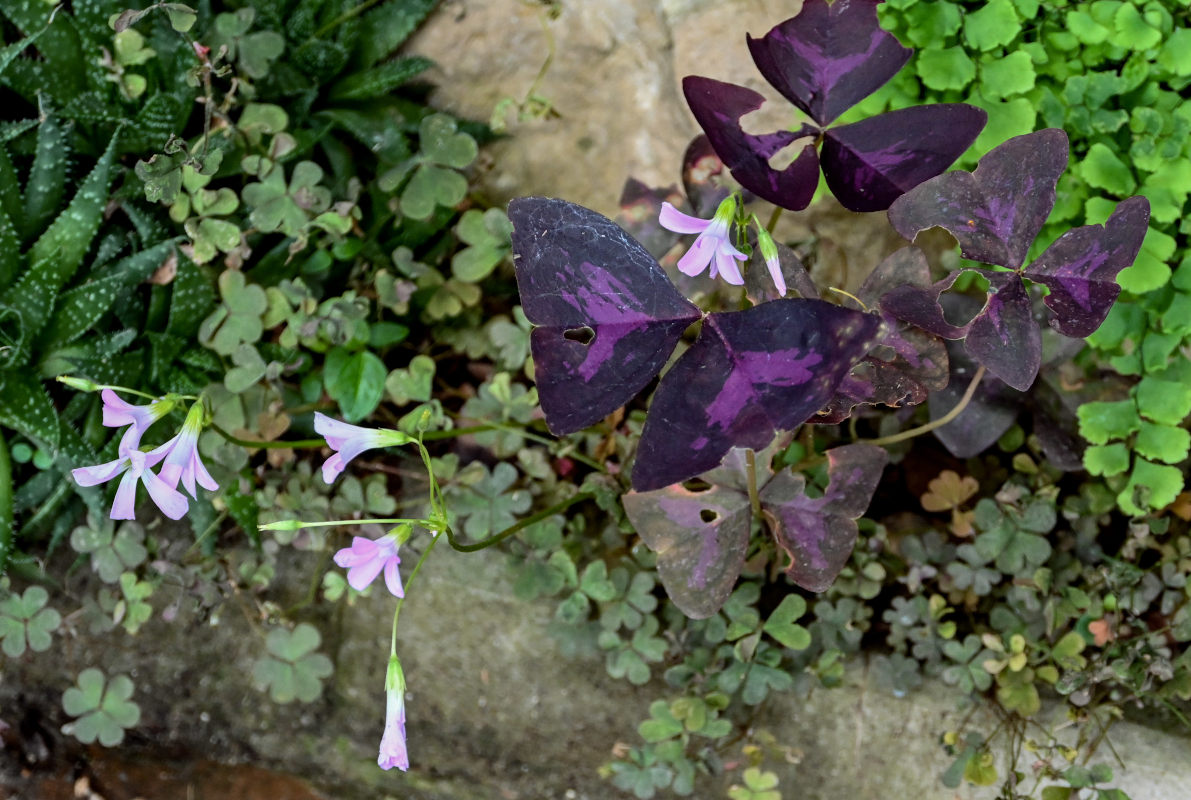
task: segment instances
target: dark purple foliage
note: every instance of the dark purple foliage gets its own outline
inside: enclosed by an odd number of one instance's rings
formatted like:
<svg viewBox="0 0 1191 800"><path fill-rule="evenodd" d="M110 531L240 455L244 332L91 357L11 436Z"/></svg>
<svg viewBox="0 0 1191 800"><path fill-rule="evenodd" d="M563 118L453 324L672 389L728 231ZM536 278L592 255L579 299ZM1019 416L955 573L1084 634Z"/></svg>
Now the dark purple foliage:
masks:
<svg viewBox="0 0 1191 800"><path fill-rule="evenodd" d="M518 198L509 203L517 277L525 315L537 326L530 336L540 400L550 430L559 435L587 427L618 408L642 390L666 362L685 328L701 316L700 310L680 295L649 252L604 216L566 201L544 198Z"/></svg>
<svg viewBox="0 0 1191 800"><path fill-rule="evenodd" d="M806 495L804 475L782 471L770 481L760 495L764 512L776 521L775 536L778 544L790 557L791 563L785 572L797 585L819 593L828 589L850 556L858 533L856 521L868 507L887 460L886 451L873 445L855 444L827 450L829 484L822 497L812 498Z"/></svg>
<svg viewBox="0 0 1191 800"><path fill-rule="evenodd" d="M948 358L944 341L938 337L880 311L882 324L876 344L841 383L831 403L810 421L818 423L835 424L847 419L855 406L863 404L881 404L893 407L920 404L926 400L929 392L943 388L948 382ZM878 310L881 296L898 286L929 287L929 268L924 255L917 247L906 247L895 252L880 263L859 288L857 297L869 309Z"/></svg>
<svg viewBox="0 0 1191 800"><path fill-rule="evenodd" d="M720 204L732 191L731 181L725 171L725 166L705 134L700 134L691 141L683 155L682 170L682 178L684 189L694 211L694 215L703 218L710 218Z"/></svg>
<svg viewBox="0 0 1191 800"><path fill-rule="evenodd" d="M647 545L656 552L659 577L675 605L692 618L707 618L719 610L730 595L744 563L749 537L751 514L743 449L733 448L724 459L722 465L702 476L712 487L705 491L692 491L678 484L654 491L629 493L622 498L627 514ZM829 485L821 498L811 498L806 495L804 477L784 470L774 474L769 466L774 453L788 442L780 439L756 456L757 485L763 514L771 528L776 542L792 560L786 572L796 584L813 591L824 591L849 559L857 534L855 519L862 514L870 500L888 456L881 448L862 444L839 447L827 452Z"/></svg>
<svg viewBox="0 0 1191 800"><path fill-rule="evenodd" d="M778 25L762 38L746 37L755 65L770 84L821 126L828 125L842 113L874 92L894 76L909 59L913 51L901 45L896 38L879 27L876 9L881 0L838 0L830 5L822 0L806 0L797 16Z"/></svg>
<svg viewBox="0 0 1191 800"><path fill-rule="evenodd" d="M934 430L935 435L951 454L958 458L969 458L977 455L995 443L1016 420L1020 411L1023 395L994 376L984 376L967 407L952 421ZM976 363L964 353L958 342L949 342L952 376L947 386L930 395L928 406L932 421L944 416L956 407L967 390L976 371Z"/></svg>
<svg viewBox="0 0 1191 800"><path fill-rule="evenodd" d="M620 209L616 222L645 248L655 259L660 260L680 239L680 235L662 227L658 221L663 202L668 202L681 209L685 202L676 186L656 189L630 177L625 183L620 200Z"/></svg>
<svg viewBox="0 0 1191 800"><path fill-rule="evenodd" d="M797 210L807 207L817 186L819 159L814 147L821 141L823 170L830 188L844 206L855 211L883 210L902 193L944 170L974 141L988 119L984 110L965 104L931 105L891 112L840 128L824 129L842 113L878 89L900 69L912 53L878 25L875 0L806 0L798 16L781 23L760 39L747 38L754 62L769 83L816 122L796 130L754 136L743 131L740 118L762 106L765 97L750 89L697 76L686 77L682 83L688 104L711 144L742 186L760 197L785 208ZM780 171L771 167L768 159L800 139L809 140L789 166Z"/></svg>
<svg viewBox="0 0 1191 800"><path fill-rule="evenodd" d="M1009 385L1023 391L1033 383L1041 363L1041 339L1023 277L1047 286L1052 291L1045 301L1052 314L1051 326L1065 335L1083 337L1099 328L1120 290L1114 282L1118 273L1133 262L1144 238L1149 214L1148 200L1138 196L1122 202L1104 226L1086 226L1065 233L1027 269L1020 267L1054 204L1056 184L1067 162L1067 137L1062 131L1052 129L1016 137L987 153L973 173L957 171L929 180L899 198L889 210L890 221L908 239L931 227L942 227L955 236L967 258L1013 268L1015 272L978 271L991 283L985 307L966 325L956 326L946 319L937 300L957 279L958 272L928 288L905 286L893 289L880 301L883 311L947 339L965 339L968 354Z"/></svg>
<svg viewBox="0 0 1191 800"><path fill-rule="evenodd" d="M633 487L639 491L654 490L715 468L731 447L763 448L777 431L794 429L827 403L856 360L867 352L880 324L875 316L842 308L820 300L790 299L769 302L743 311L707 314L699 339L664 376L655 395L641 438L632 475Z"/></svg>

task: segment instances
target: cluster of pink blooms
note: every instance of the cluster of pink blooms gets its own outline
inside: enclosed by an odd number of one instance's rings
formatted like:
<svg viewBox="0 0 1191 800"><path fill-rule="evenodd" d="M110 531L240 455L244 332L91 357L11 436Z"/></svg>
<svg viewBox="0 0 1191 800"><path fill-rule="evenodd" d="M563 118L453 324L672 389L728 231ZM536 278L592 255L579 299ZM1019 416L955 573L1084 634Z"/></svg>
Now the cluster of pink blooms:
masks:
<svg viewBox="0 0 1191 800"><path fill-rule="evenodd" d="M94 486L122 475L110 514L111 519L130 520L135 518L136 484L143 483L150 497L166 516L176 520L187 514L189 500L176 488L180 481L192 497L197 499L196 484L212 491L219 487L200 460L197 448L198 436L202 429L204 412L200 402L192 406L179 433L163 444L146 452L140 449L141 438L149 427L168 413L177 401L171 398L161 398L141 407L122 400L112 389L104 389L101 395L103 402L103 425L110 427L130 426L120 439L117 459L106 463L72 470L73 477L81 486ZM161 468L156 474L153 470L159 463Z"/></svg>

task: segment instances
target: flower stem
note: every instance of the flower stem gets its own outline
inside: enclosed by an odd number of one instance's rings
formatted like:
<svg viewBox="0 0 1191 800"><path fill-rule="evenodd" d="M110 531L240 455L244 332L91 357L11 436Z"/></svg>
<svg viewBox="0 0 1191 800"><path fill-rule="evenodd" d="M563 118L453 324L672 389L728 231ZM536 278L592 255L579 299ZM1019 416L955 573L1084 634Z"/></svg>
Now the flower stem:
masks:
<svg viewBox="0 0 1191 800"><path fill-rule="evenodd" d="M502 531L478 542L467 544L462 544L456 541L454 533L449 526L443 529L452 548L460 552L475 552L497 544L524 529L556 514L579 502L591 499L594 495L587 492L581 492L568 499L547 508L521 520Z"/></svg>
<svg viewBox="0 0 1191 800"><path fill-rule="evenodd" d="M784 209L776 205L766 225L766 230L771 234L773 233Z"/></svg>
<svg viewBox="0 0 1191 800"><path fill-rule="evenodd" d="M891 444L915 437L932 431L949 423L959 416L968 405L985 373L985 368L982 364L977 370L959 403L944 416L920 426L892 435L875 439L860 441L863 443L881 446Z"/></svg>
<svg viewBox="0 0 1191 800"><path fill-rule="evenodd" d="M746 459L746 469L748 488L748 493L753 515L758 520L762 519L762 514L757 485L757 475L755 453L753 449L750 448L745 451Z"/></svg>
<svg viewBox="0 0 1191 800"><path fill-rule="evenodd" d="M262 441L241 439L232 435L216 424L212 423L210 427L226 440L233 444L247 448L270 449L320 448L326 446L324 439L288 440Z"/></svg>
<svg viewBox="0 0 1191 800"><path fill-rule="evenodd" d="M397 602L394 613L391 635L391 656L396 656L396 639L398 619L410 586L416 577L422 566L438 541L440 537L435 535L420 556L413 570L404 583L404 594Z"/></svg>

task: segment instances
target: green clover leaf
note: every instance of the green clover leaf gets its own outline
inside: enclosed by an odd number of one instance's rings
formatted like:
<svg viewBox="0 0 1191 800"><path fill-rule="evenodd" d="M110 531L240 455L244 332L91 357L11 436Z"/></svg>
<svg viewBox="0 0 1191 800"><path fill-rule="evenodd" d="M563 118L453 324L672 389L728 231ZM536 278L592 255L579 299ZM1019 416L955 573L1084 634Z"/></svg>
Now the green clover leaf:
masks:
<svg viewBox="0 0 1191 800"><path fill-rule="evenodd" d="M95 668L88 668L79 674L76 685L66 690L63 695L63 708L68 715L79 718L64 726L62 730L87 745L96 741L107 747L115 746L123 742L125 730L136 726L140 719L140 710L137 704L130 700L135 686L127 675L117 675L107 683L103 671Z"/></svg>
<svg viewBox="0 0 1191 800"><path fill-rule="evenodd" d="M412 358L407 368L391 370L385 381L384 387L391 401L402 407L412 402L428 402L431 398L436 365L433 359L424 355L419 355Z"/></svg>
<svg viewBox="0 0 1191 800"><path fill-rule="evenodd" d="M92 568L105 583L117 583L123 572L134 569L145 561L147 554L144 544L145 530L135 521L124 522L117 531L113 522L105 518L97 524L93 518L88 524L75 528L71 535L70 542L72 548L81 554L90 554Z"/></svg>
<svg viewBox="0 0 1191 800"><path fill-rule="evenodd" d="M497 456L503 458L513 456L524 444L523 427L532 417L538 405L536 388L528 388L519 383L512 383L510 373L497 374L480 386L477 396L468 399L461 410L462 416L484 423L510 425L508 430L483 431L474 435L477 443L492 450Z"/></svg>
<svg viewBox="0 0 1191 800"><path fill-rule="evenodd" d="M255 284L248 284L242 272L230 269L223 272L218 279L222 304L201 323L198 333L199 341L205 346L224 356L231 356L244 343L253 344L259 340L263 332L262 318L268 308L268 299L264 289Z"/></svg>
<svg viewBox="0 0 1191 800"><path fill-rule="evenodd" d="M386 381L385 365L377 355L369 350L362 350L352 353L340 346L328 351L324 367L324 384L330 397L338 402L344 419L353 423L362 420L373 412L384 396Z"/></svg>
<svg viewBox="0 0 1191 800"><path fill-rule="evenodd" d="M751 766L745 769L743 774L744 786L733 784L728 791L728 797L732 800L781 800L781 793L777 789L779 782L778 776L774 772L762 771L759 767Z"/></svg>
<svg viewBox="0 0 1191 800"><path fill-rule="evenodd" d="M152 605L144 601L153 594L154 588L153 584L147 581L139 581L133 572L121 573L119 580L122 596L117 602L114 614L115 621L122 624L128 634L135 635L139 630L152 616Z"/></svg>
<svg viewBox="0 0 1191 800"><path fill-rule="evenodd" d="M332 196L329 189L319 185L324 175L322 168L313 161L301 161L294 166L287 186L283 171L278 167L269 171L260 182L248 184L242 191L243 200L251 209L249 220L264 233L278 231L292 237L301 236L309 221L330 208Z"/></svg>
<svg viewBox="0 0 1191 800"><path fill-rule="evenodd" d="M318 631L309 624L301 623L291 631L284 628L273 628L266 637L267 654L258 659L253 670L254 681L260 691L268 690L271 698L274 702L285 704L297 700L308 703L317 699L322 694L322 680L333 673L332 662L324 654L314 652L322 641Z"/></svg>
<svg viewBox="0 0 1191 800"><path fill-rule="evenodd" d="M49 648L51 641L51 634L59 628L62 616L55 609L45 607L48 600L48 593L41 586L29 586L23 595L12 594L0 602L0 636L3 640L3 651L9 656L15 658L21 656L27 647L35 652L43 652Z"/></svg>
<svg viewBox="0 0 1191 800"><path fill-rule="evenodd" d="M481 463L473 463L460 473L456 482L446 489L449 512L463 520L463 530L470 537L477 539L499 532L515 523L517 516L529 510L532 500L528 491L523 489L510 490L519 477L517 469L507 462L500 462L489 472L488 467Z"/></svg>
<svg viewBox="0 0 1191 800"><path fill-rule="evenodd" d="M811 636L808 630L794 622L806 613L807 606L803 597L796 594L788 594L770 615L762 629L781 644L793 650L803 650L810 646Z"/></svg>
<svg viewBox="0 0 1191 800"><path fill-rule="evenodd" d="M492 208L483 212L473 209L466 210L455 227L456 235L469 246L455 254L451 261L452 274L461 281L476 282L488 276L510 251L512 226L502 209Z"/></svg>

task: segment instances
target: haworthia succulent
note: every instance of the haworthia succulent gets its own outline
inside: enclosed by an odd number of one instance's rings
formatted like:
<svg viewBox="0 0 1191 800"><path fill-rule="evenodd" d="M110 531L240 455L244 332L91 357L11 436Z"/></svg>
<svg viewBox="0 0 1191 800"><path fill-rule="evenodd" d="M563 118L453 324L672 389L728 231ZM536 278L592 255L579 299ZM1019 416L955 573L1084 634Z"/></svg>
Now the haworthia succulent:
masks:
<svg viewBox="0 0 1191 800"><path fill-rule="evenodd" d="M50 113L42 122L38 130L36 153L24 191L24 215L14 216L13 220L20 228L23 238L27 239L40 231L60 206L65 191L68 161L70 153L67 140L68 127L61 117Z"/></svg>

